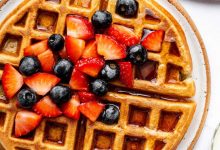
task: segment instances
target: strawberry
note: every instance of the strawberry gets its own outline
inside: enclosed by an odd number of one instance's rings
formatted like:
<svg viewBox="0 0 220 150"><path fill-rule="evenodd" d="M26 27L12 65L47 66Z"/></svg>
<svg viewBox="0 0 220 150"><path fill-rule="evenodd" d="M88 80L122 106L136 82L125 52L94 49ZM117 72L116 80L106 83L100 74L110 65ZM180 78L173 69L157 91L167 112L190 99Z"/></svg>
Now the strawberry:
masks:
<svg viewBox="0 0 220 150"><path fill-rule="evenodd" d="M22 87L23 83L23 78L21 74L12 66L10 64L6 64L4 68L3 74L2 77L2 84L4 92L7 98L9 98L9 99L13 97L19 90Z"/></svg>
<svg viewBox="0 0 220 150"><path fill-rule="evenodd" d="M36 56L44 52L49 49L48 46L48 40L44 40L42 41L37 43L29 46L24 49L24 56Z"/></svg>
<svg viewBox="0 0 220 150"><path fill-rule="evenodd" d="M78 107L80 104L79 98L78 95L73 95L72 97L68 102L63 104L61 108L63 112L64 115L68 117L73 119L77 119L77 121L80 117L80 112L78 108Z"/></svg>
<svg viewBox="0 0 220 150"><path fill-rule="evenodd" d="M97 34L96 37L97 44L97 48L98 54L104 56L105 60L111 60L124 59L126 56L126 50L125 46L119 44L116 40L109 36L105 35Z"/></svg>
<svg viewBox="0 0 220 150"><path fill-rule="evenodd" d="M133 85L133 71L131 62L119 62L120 72L120 81L128 87L132 87Z"/></svg>
<svg viewBox="0 0 220 150"><path fill-rule="evenodd" d="M98 53L97 52L97 44L95 40L92 40L87 43L83 53L82 58L99 57Z"/></svg>
<svg viewBox="0 0 220 150"><path fill-rule="evenodd" d="M60 79L54 75L46 73L38 73L36 74L35 74L31 76L24 79L25 84L33 90L38 94L40 95L44 95L50 91L52 87L56 85L56 84L60 82Z"/></svg>
<svg viewBox="0 0 220 150"><path fill-rule="evenodd" d="M159 30L157 31L152 32L143 40L142 44L147 50L156 52L160 52L162 45L163 40L165 32L163 30Z"/></svg>
<svg viewBox="0 0 220 150"><path fill-rule="evenodd" d="M37 113L42 115L46 117L56 117L61 115L62 113L61 111L55 103L53 103L53 101L49 98L51 97L47 96L43 98L33 106L33 110Z"/></svg>
<svg viewBox="0 0 220 150"><path fill-rule="evenodd" d="M54 55L53 54L51 50L48 50L44 52L39 55L38 56L39 62L40 60L42 70L46 72L51 72L53 71L53 67L55 63Z"/></svg>
<svg viewBox="0 0 220 150"><path fill-rule="evenodd" d="M101 58L85 58L83 59L82 59L78 61L77 62L75 66L77 70L78 70L88 75L93 77L97 77L100 71L103 67L105 63L105 61Z"/></svg>
<svg viewBox="0 0 220 150"><path fill-rule="evenodd" d="M74 38L70 36L66 36L65 40L67 55L69 56L70 60L74 62L74 63L82 56L84 48L85 48L85 41L83 40Z"/></svg>
<svg viewBox="0 0 220 150"><path fill-rule="evenodd" d="M70 87L75 90L80 90L87 91L88 89L89 82L87 77L85 76L87 75L85 75L79 71L75 69L74 69L69 83Z"/></svg>
<svg viewBox="0 0 220 150"><path fill-rule="evenodd" d="M70 15L68 16L67 17L67 21L66 19L67 27L67 35L70 36L74 37L75 38L86 40L90 39L94 37L94 31L91 23L87 18L80 16L74 15Z"/></svg>
<svg viewBox="0 0 220 150"><path fill-rule="evenodd" d="M78 95L81 103L85 103L91 101L95 101L99 98L93 94L94 93L80 91L79 93L78 91Z"/></svg>
<svg viewBox="0 0 220 150"><path fill-rule="evenodd" d="M40 124L42 117L42 116L37 114L33 112L22 110L24 111L20 111L16 114L15 121L15 136L18 137L25 135L32 131Z"/></svg>
<svg viewBox="0 0 220 150"><path fill-rule="evenodd" d="M139 43L140 39L132 30L132 29L125 27L125 26L113 24L107 31L107 34L113 37L120 43L122 43L126 45L127 46L131 46Z"/></svg>
<svg viewBox="0 0 220 150"><path fill-rule="evenodd" d="M103 110L105 106L105 105L102 104L97 102L98 101L90 101L92 102L82 103L79 107L80 112L92 121L95 122Z"/></svg>
<svg viewBox="0 0 220 150"><path fill-rule="evenodd" d="M60 52L59 50L59 56L62 58L68 58L65 46Z"/></svg>

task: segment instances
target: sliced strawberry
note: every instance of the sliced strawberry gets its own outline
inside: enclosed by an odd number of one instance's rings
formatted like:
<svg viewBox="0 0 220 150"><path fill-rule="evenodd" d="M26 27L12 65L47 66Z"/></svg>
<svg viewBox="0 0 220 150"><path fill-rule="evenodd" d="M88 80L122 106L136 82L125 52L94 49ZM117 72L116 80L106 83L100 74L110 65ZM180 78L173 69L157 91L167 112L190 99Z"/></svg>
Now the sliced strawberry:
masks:
<svg viewBox="0 0 220 150"><path fill-rule="evenodd" d="M33 90L38 94L40 95L44 95L50 91L52 87L56 85L56 84L60 82L60 79L54 75L46 73L38 73L36 74L35 74L31 76L24 79L25 84Z"/></svg>
<svg viewBox="0 0 220 150"><path fill-rule="evenodd" d="M120 72L120 81L128 87L132 87L133 85L133 79L134 81L133 75L132 66L131 62L119 62Z"/></svg>
<svg viewBox="0 0 220 150"><path fill-rule="evenodd" d="M36 56L44 52L49 49L48 46L48 40L44 40L44 41L39 42L35 44L29 46L24 49L24 56Z"/></svg>
<svg viewBox="0 0 220 150"><path fill-rule="evenodd" d="M22 110L24 111L21 111L16 114L15 121L15 136L18 137L25 135L32 131L40 124L42 117L42 116L37 114L33 112Z"/></svg>
<svg viewBox="0 0 220 150"><path fill-rule="evenodd" d="M105 106L105 105L102 104L97 102L98 101L90 101L92 102L82 103L79 107L80 112L92 121L95 122L103 110Z"/></svg>
<svg viewBox="0 0 220 150"><path fill-rule="evenodd" d="M95 100L100 99L95 95L93 93L80 91L79 93L78 91L78 95L81 103L85 103L91 101L97 101Z"/></svg>
<svg viewBox="0 0 220 150"><path fill-rule="evenodd" d="M10 64L6 64L4 68L3 74L2 77L2 84L4 92L7 98L12 98L19 90L22 87L23 83L23 78L21 74L12 66Z"/></svg>
<svg viewBox="0 0 220 150"><path fill-rule="evenodd" d="M68 117L73 119L77 119L77 121L80 117L80 112L78 108L78 107L80 104L79 98L78 95L73 95L72 97L68 102L63 104L61 108L63 112L64 115Z"/></svg>
<svg viewBox="0 0 220 150"><path fill-rule="evenodd" d="M69 57L71 61L75 62L82 56L83 52L83 51L85 48L85 41L83 40L78 39L68 36L66 36L65 41L67 54Z"/></svg>
<svg viewBox="0 0 220 150"><path fill-rule="evenodd" d="M132 29L125 27L125 26L113 24L107 31L107 34L113 37L120 43L122 43L126 45L127 46L131 46L139 43L140 39L132 30Z"/></svg>
<svg viewBox="0 0 220 150"><path fill-rule="evenodd" d="M91 40L91 41L87 43L83 53L82 58L99 57L98 53L97 52L97 45L95 40Z"/></svg>
<svg viewBox="0 0 220 150"><path fill-rule="evenodd" d="M142 44L147 50L156 52L160 52L162 45L163 40L165 32L163 30L159 30L157 31L152 32L143 40Z"/></svg>
<svg viewBox="0 0 220 150"><path fill-rule="evenodd" d="M54 103L53 102L50 98L51 97L47 96L43 98L38 102L34 105L33 110L39 114L40 114L46 117L56 117L61 115L62 113L58 106Z"/></svg>
<svg viewBox="0 0 220 150"><path fill-rule="evenodd" d="M105 61L101 58L85 58L83 59L82 59L78 61L77 62L75 66L77 70L78 70L88 75L93 77L97 77L97 75L98 75L100 71L103 67L105 63Z"/></svg>
<svg viewBox="0 0 220 150"><path fill-rule="evenodd" d="M52 72L54 64L55 64L55 61L54 56L51 50L48 50L44 52L39 55L38 54L38 58L41 64L42 70L46 72Z"/></svg>
<svg viewBox="0 0 220 150"><path fill-rule="evenodd" d="M86 76L86 75L75 69L74 69L69 83L70 87L75 90L80 90L87 91L88 89L89 82L87 77Z"/></svg>
<svg viewBox="0 0 220 150"><path fill-rule="evenodd" d="M90 39L94 37L94 31L92 25L92 24L87 18L80 16L74 15L71 15L67 16L67 21L66 19L67 27L67 35L70 36L74 37L75 38L86 40Z"/></svg>
<svg viewBox="0 0 220 150"><path fill-rule="evenodd" d="M104 56L105 59L108 60L113 60L122 59L126 57L126 50L125 46L120 45L118 42L111 37L106 35L97 34L96 37L97 44L97 48L98 54Z"/></svg>

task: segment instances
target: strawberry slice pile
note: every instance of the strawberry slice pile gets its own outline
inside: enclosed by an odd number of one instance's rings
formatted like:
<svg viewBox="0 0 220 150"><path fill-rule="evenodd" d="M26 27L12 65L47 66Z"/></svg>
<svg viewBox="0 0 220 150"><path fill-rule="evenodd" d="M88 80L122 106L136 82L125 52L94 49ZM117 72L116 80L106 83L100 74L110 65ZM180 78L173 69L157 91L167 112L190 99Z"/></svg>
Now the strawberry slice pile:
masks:
<svg viewBox="0 0 220 150"><path fill-rule="evenodd" d="M15 136L19 137L27 134L36 128L40 123L43 117L57 117L63 115L70 118L78 120L82 114L92 121L96 121L105 108L105 105L100 103L100 98L95 93L98 89L91 90L90 82L93 82L93 87L102 88L102 83L106 86L109 81L107 79L102 82L96 82L93 80L101 78L100 72L104 73L112 66L110 65L106 67L106 62L112 61L111 62L118 65L120 74L118 80L128 87L132 88L134 79L133 74L133 64L126 59L127 55L127 48L140 43L147 49L150 51L159 51L161 48L164 35L164 31L160 30L151 33L141 41L139 37L129 28L119 25L112 25L105 30L102 34L95 34L94 28L91 22L86 18L76 15L70 15L66 17L67 33L64 39L61 35L53 35L49 38L29 46L24 49L24 57L28 57L29 60L38 61L35 63L30 63L35 67L40 67L39 71L34 72L30 75L25 75L22 71L22 69L30 69L23 66L19 71L9 64L5 64L2 80L3 89L7 98L10 99L16 96L17 92L20 94L17 99L21 99L22 104L34 97L27 96L21 97L22 93L18 92L25 88L27 88L26 92L31 92L37 100L35 104L27 109L18 112L15 118ZM71 77L67 83L63 83L62 79L54 73L55 66L59 59L64 59L74 65L70 73ZM63 85L71 89L71 98L61 104L56 103L51 96L51 90L58 85ZM62 42L62 37L65 42L60 44L65 46L60 50L55 46L51 47L50 44ZM66 71L62 66L57 68L56 73L62 73ZM54 37L59 39L54 40ZM102 91L108 91L106 89ZM22 107L20 104L18 107Z"/></svg>

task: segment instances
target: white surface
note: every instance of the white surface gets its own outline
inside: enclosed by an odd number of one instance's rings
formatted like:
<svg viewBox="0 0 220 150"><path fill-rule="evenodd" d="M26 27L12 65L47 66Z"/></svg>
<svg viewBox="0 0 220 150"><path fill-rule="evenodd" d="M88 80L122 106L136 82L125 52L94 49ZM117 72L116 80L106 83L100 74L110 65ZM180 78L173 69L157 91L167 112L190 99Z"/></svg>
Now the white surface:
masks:
<svg viewBox="0 0 220 150"><path fill-rule="evenodd" d="M183 5L190 15L191 16L200 32L206 46L210 64L211 70L212 88L211 99L208 116L202 133L195 147L195 150L211 150L211 147L212 139L215 129L219 123L220 121L220 116L219 118L220 110L220 56L220 2L212 3L208 2L204 2L184 0L180 0Z"/></svg>

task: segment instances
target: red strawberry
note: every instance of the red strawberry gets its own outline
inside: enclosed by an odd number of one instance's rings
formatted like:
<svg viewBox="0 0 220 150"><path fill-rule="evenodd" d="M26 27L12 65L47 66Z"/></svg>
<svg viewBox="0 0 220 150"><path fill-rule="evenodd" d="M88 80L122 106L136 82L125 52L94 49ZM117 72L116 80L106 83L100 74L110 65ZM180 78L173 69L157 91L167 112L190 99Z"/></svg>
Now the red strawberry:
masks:
<svg viewBox="0 0 220 150"><path fill-rule="evenodd" d="M46 72L51 72L53 69L53 65L54 67L55 61L54 56L51 50L48 50L44 52L39 55L38 54L38 58L41 64L42 70Z"/></svg>
<svg viewBox="0 0 220 150"><path fill-rule="evenodd" d="M37 114L33 112L22 110L24 111L21 111L16 114L15 121L15 136L18 137L22 136L27 134L36 128L39 124L41 122L42 116Z"/></svg>
<svg viewBox="0 0 220 150"><path fill-rule="evenodd" d="M93 40L89 42L88 43L85 48L82 56L83 58L98 57L99 57L98 53L97 52L97 44L95 40Z"/></svg>
<svg viewBox="0 0 220 150"><path fill-rule="evenodd" d="M21 74L12 66L10 64L6 64L4 68L3 74L2 77L2 84L4 92L7 98L12 98L18 91L22 86L23 84L23 78Z"/></svg>
<svg viewBox="0 0 220 150"><path fill-rule="evenodd" d="M48 40L44 40L44 41L39 42L35 44L29 46L24 49L24 56L36 56L44 52L49 49L48 46Z"/></svg>
<svg viewBox="0 0 220 150"><path fill-rule="evenodd" d="M70 58L71 61L75 62L82 56L84 48L85 48L85 41L83 40L78 39L68 36L66 36L65 41L67 54Z"/></svg>
<svg viewBox="0 0 220 150"><path fill-rule="evenodd" d="M61 111L55 103L53 103L53 101L49 98L51 97L47 96L43 98L38 102L34 105L33 110L39 114L40 114L46 117L56 117L61 115L62 113Z"/></svg>
<svg viewBox="0 0 220 150"><path fill-rule="evenodd" d="M159 31L155 31L151 33L143 40L142 44L147 50L156 52L160 52L162 45L163 40L165 32L162 30L157 30Z"/></svg>
<svg viewBox="0 0 220 150"><path fill-rule="evenodd" d="M132 66L131 62L119 62L120 72L120 81L126 85L128 87L132 87L133 85L133 78L134 80L133 75Z"/></svg>
<svg viewBox="0 0 220 150"><path fill-rule="evenodd" d="M85 103L91 101L95 101L99 98L93 94L89 92L84 92L80 91L79 93L78 91L78 95L81 103Z"/></svg>
<svg viewBox="0 0 220 150"><path fill-rule="evenodd" d="M75 90L83 90L87 91L88 90L88 86L89 82L86 76L87 75L85 75L79 71L75 69L74 69L69 83L70 87Z"/></svg>
<svg viewBox="0 0 220 150"><path fill-rule="evenodd" d="M97 48L98 54L104 56L105 59L108 60L113 60L122 59L126 57L126 48L118 43L118 42L111 37L106 35L97 34L96 37L97 44Z"/></svg>
<svg viewBox="0 0 220 150"><path fill-rule="evenodd" d="M96 101L90 101L92 102L82 103L79 107L80 112L92 121L95 122L103 110L105 106L103 104L99 103Z"/></svg>
<svg viewBox="0 0 220 150"><path fill-rule="evenodd" d="M100 71L103 67L105 63L103 59L101 58L85 58L83 59L82 59L78 61L77 62L75 66L77 70L78 70L88 75L93 77L97 77L97 75L98 75Z"/></svg>
<svg viewBox="0 0 220 150"><path fill-rule="evenodd" d="M68 102L63 104L61 108L63 112L64 115L68 117L73 119L77 119L77 121L80 117L80 112L78 108L78 107L80 104L79 97L77 95L73 95L72 97Z"/></svg>
<svg viewBox="0 0 220 150"><path fill-rule="evenodd" d="M40 95L44 95L50 91L52 87L56 85L56 84L60 82L60 79L54 75L46 73L38 73L36 74L35 74L31 76L24 79L25 84L33 90L38 94Z"/></svg>
<svg viewBox="0 0 220 150"><path fill-rule="evenodd" d="M131 46L139 43L140 39L132 30L132 29L126 27L121 25L117 25L113 24L107 31L107 34L113 37L120 43L122 43L126 45L127 46Z"/></svg>
<svg viewBox="0 0 220 150"><path fill-rule="evenodd" d="M66 19L67 27L67 35L70 36L74 37L75 38L86 40L90 39L94 37L94 33L93 28L91 23L88 19L81 16L74 15L71 15L67 16L67 21Z"/></svg>

